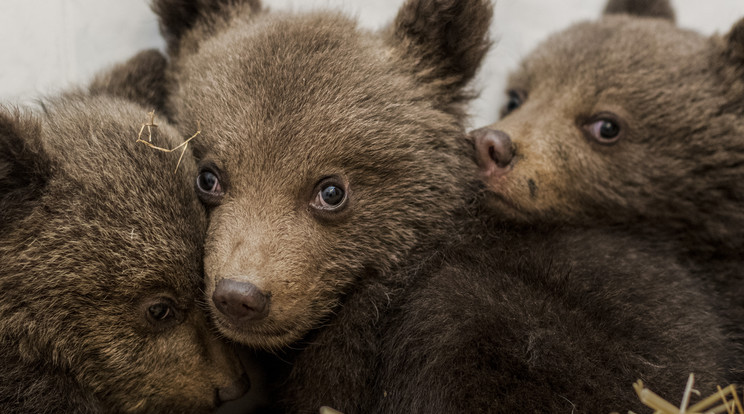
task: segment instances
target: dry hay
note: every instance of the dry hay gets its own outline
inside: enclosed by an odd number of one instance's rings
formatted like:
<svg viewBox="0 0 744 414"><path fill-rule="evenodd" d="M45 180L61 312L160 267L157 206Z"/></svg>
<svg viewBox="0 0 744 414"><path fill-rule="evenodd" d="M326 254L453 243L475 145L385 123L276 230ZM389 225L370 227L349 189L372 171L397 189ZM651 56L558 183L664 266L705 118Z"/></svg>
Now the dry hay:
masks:
<svg viewBox="0 0 744 414"><path fill-rule="evenodd" d="M136 142L141 143L153 149L168 153L173 152L181 147L182 151L174 172L177 172L178 168L190 141L197 137L201 132L199 120L197 123L197 132L177 146L171 149L160 147L152 144L152 132L153 128L157 128L158 126L154 121L155 116L153 111L148 113L149 121L143 124L138 134ZM142 135L145 129L147 127L148 136L147 140L142 139Z"/></svg>
<svg viewBox="0 0 744 414"><path fill-rule="evenodd" d="M690 398L693 393L700 397L699 391L693 389L694 379L694 375L690 374L687 385L683 394L682 401L678 407L661 397L644 386L642 381L638 380L633 386L641 402L647 406L655 410L653 414L744 414L744 409L741 404L735 385L730 385L722 389L719 385L717 392L703 399L689 407ZM635 414L630 411L629 414Z"/></svg>

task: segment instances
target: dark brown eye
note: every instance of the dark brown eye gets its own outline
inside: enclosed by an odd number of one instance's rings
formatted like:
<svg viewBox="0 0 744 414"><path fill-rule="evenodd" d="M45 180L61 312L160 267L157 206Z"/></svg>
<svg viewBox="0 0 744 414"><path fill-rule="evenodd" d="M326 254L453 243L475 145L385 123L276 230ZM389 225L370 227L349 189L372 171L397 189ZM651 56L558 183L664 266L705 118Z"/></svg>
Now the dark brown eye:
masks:
<svg viewBox="0 0 744 414"><path fill-rule="evenodd" d="M619 140L623 133L623 128L619 119L612 114L603 114L596 117L584 126L585 129L594 140L605 145L613 144Z"/></svg>
<svg viewBox="0 0 744 414"><path fill-rule="evenodd" d="M316 185L316 192L311 204L311 206L319 210L333 212L341 210L347 202L348 197L345 183L341 179L333 177L321 181L317 187Z"/></svg>
<svg viewBox="0 0 744 414"><path fill-rule="evenodd" d="M322 204L327 207L332 208L337 207L343 200L345 196L345 192L341 187L333 185L328 185L321 189L319 194L319 198Z"/></svg>
<svg viewBox="0 0 744 414"><path fill-rule="evenodd" d="M175 306L173 301L169 297L156 296L145 300L141 304L145 318L151 327L156 331L161 331L169 328L179 323L181 319L179 310Z"/></svg>
<svg viewBox="0 0 744 414"><path fill-rule="evenodd" d="M197 179L197 185L200 191L211 194L216 194L220 192L221 188L218 177L212 172L207 170L200 173Z"/></svg>
<svg viewBox="0 0 744 414"><path fill-rule="evenodd" d="M515 90L510 90L507 92L508 98L507 102L501 112L501 116L504 117L521 107L524 102L526 98L526 94L520 92Z"/></svg>
<svg viewBox="0 0 744 414"><path fill-rule="evenodd" d="M170 305L163 303L156 303L158 304L151 305L148 309L149 316L156 322L161 322L173 317L174 317L174 312L170 306Z"/></svg>
<svg viewBox="0 0 744 414"><path fill-rule="evenodd" d="M215 205L219 203L225 193L224 189L217 170L211 167L202 167L196 180L196 190L199 197L202 202L208 205Z"/></svg>

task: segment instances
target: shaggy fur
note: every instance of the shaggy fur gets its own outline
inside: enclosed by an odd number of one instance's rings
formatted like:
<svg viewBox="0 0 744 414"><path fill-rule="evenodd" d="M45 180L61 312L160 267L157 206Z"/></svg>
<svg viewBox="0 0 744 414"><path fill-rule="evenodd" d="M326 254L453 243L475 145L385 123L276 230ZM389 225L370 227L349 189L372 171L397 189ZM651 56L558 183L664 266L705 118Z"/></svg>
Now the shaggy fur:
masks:
<svg viewBox="0 0 744 414"><path fill-rule="evenodd" d="M744 20L740 21L728 36L707 38L675 26L667 12L664 19L654 18L659 10L671 10L667 1L612 1L606 8L616 14L606 15L599 22L581 23L549 38L528 57L511 79L509 90L522 100L490 128L509 134L514 155L509 165L485 177L493 194L492 205L507 215L528 222L559 222L577 225L602 223L629 226L650 238L677 242L681 257L703 265L699 273L720 281L723 290L735 289L738 297L742 286L741 253L744 248L744 99ZM592 138L591 125L610 116L622 128L617 142L608 146Z"/></svg>
<svg viewBox="0 0 744 414"><path fill-rule="evenodd" d="M465 88L486 51L490 4L482 0L452 1L409 0L393 23L379 34L362 32L346 17L325 13L294 15L263 13L255 2L217 1L190 9L177 0L155 1L170 52L168 111L182 131L191 131L200 120L205 138L195 145L201 177L215 176L219 184L197 190L210 213L205 262L207 296L211 298L218 282L228 279L254 284L270 302L263 318L235 321L211 304L220 332L241 343L279 353L276 394L278 412L312 413L325 404L347 413L402 412L571 412L592 412L639 407L630 384L641 377L665 394L681 389L689 369L696 369L707 391L714 383L727 382L728 366L737 356L723 333L724 320L715 313L707 292L694 285L683 268L626 237L565 230L493 227L471 218L470 203L479 190L473 150L463 133L463 106L470 94ZM315 208L327 178L346 190L346 205L335 212Z"/></svg>
<svg viewBox="0 0 744 414"><path fill-rule="evenodd" d="M89 86L89 94L94 95L101 95L114 96L134 102L156 112L160 119L167 116L164 110L167 91L165 74L167 66L167 58L157 50L152 49L140 52L125 62L117 65L97 75Z"/></svg>
<svg viewBox="0 0 744 414"><path fill-rule="evenodd" d="M715 385L733 379L727 367L741 365L741 352L726 337L723 319L715 314L711 292L704 289L679 265L653 253L658 247L639 243L637 239L598 231L581 232L567 229L501 228L491 226L489 237L439 251L422 265L409 268L405 274L412 282L403 293L394 297L389 316L383 317L379 388L380 413L484 412L575 413L644 412L644 408L630 385L639 378L667 399L678 398L690 372L696 372L696 388L706 393L715 391ZM489 226L473 226L477 232Z"/></svg>
<svg viewBox="0 0 744 414"><path fill-rule="evenodd" d="M203 286L201 253L206 222L205 212L191 189L196 166L188 153L175 174L177 155L158 152L134 142L148 110L118 98L70 95L44 101L42 114L5 108L0 111L0 266L0 410L4 413L30 413L211 412L220 399L236 398L247 388L234 351L215 337L201 305ZM174 129L164 124L155 132L153 143L172 147L183 141ZM169 313L160 320L148 316L151 305L167 305Z"/></svg>

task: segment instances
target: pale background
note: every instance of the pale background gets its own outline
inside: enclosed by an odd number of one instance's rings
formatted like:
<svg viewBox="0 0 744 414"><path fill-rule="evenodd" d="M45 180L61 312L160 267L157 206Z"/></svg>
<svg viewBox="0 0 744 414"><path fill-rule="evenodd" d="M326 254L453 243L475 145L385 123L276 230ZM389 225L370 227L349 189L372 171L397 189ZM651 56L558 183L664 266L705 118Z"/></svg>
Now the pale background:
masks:
<svg viewBox="0 0 744 414"><path fill-rule="evenodd" d="M130 56L139 50L152 47L163 48L155 17L148 8L148 0L0 0L0 101L29 102L36 96L54 93L74 84L86 82L97 71ZM476 82L483 95L472 106L471 127L494 122L502 101L504 83L507 74L527 52L550 33L563 28L576 21L597 18L606 0L499 0L496 4L496 16L492 31L493 37L498 40ZM744 0L674 0L679 25L709 34L716 32L725 33L739 18L744 17ZM364 27L376 29L393 18L403 0L264 0L264 4L273 9L291 9L324 8L339 9L357 17Z"/></svg>

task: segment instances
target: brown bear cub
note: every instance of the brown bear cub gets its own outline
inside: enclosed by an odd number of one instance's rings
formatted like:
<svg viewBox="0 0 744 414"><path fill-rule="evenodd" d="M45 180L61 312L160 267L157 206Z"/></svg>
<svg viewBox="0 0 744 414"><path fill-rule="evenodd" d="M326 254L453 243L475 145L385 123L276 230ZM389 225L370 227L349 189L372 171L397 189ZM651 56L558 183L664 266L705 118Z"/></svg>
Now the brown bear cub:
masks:
<svg viewBox="0 0 744 414"><path fill-rule="evenodd" d="M607 6L605 16L597 22L579 23L548 39L526 58L509 82L508 99L499 122L474 132L483 175L492 193L492 205L509 216L525 222L558 222L578 225L598 223L628 226L652 239L674 241L682 256L704 264L703 272L740 286L744 275L739 271L744 245L744 20L740 21L727 36L706 38L694 32L675 27L673 11L668 1L612 1Z"/></svg>
<svg viewBox="0 0 744 414"><path fill-rule="evenodd" d="M699 374L704 391L728 380L728 363L738 361L722 331L725 321L712 309L712 298L679 266L621 235L546 229L513 228L483 222L478 215L480 189L474 150L463 129L464 105L472 94L466 89L489 45L487 33L492 8L488 0L407 0L392 25L379 33L362 32L351 19L332 13L273 14L262 11L258 1L203 0L187 5L177 0L155 1L170 51L167 109L183 134L201 124L204 138L195 142L199 168L195 190L210 212L205 251L206 294L218 329L227 337L253 347L276 352L288 364L276 387L277 412L312 413L325 404L347 413L434 412L570 412L599 412L640 406L630 384L640 377L668 396L682 388L690 369Z"/></svg>
<svg viewBox="0 0 744 414"><path fill-rule="evenodd" d="M211 412L221 402L238 398L249 388L233 349L216 338L202 304L203 278L201 257L207 217L192 189L196 166L188 153L174 174L177 157L155 151L135 142L140 126L146 119L146 109L117 98L72 94L44 101L41 113L6 108L0 109L0 343L0 410L4 413L135 413L164 413ZM167 148L183 141L172 127L161 124L152 141Z"/></svg>

